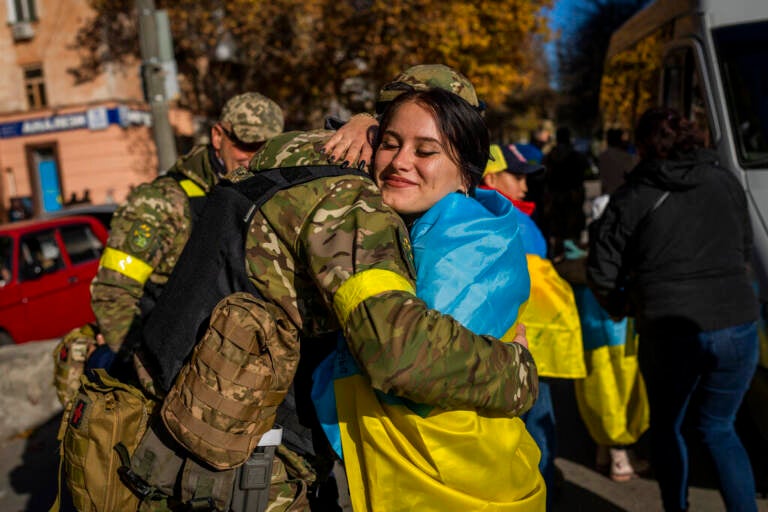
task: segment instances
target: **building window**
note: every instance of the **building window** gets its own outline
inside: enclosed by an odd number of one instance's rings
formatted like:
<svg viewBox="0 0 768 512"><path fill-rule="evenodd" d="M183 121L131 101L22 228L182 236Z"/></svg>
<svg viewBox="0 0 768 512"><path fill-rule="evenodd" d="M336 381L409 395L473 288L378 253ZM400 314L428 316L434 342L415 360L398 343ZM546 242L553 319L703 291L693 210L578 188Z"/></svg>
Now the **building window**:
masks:
<svg viewBox="0 0 768 512"><path fill-rule="evenodd" d="M47 106L47 100L44 80L42 67L39 65L24 67L24 76L25 90L28 101L29 109L38 109Z"/></svg>
<svg viewBox="0 0 768 512"><path fill-rule="evenodd" d="M35 3L35 0L6 0L8 11L8 22L13 23L33 21L37 21L37 15Z"/></svg>

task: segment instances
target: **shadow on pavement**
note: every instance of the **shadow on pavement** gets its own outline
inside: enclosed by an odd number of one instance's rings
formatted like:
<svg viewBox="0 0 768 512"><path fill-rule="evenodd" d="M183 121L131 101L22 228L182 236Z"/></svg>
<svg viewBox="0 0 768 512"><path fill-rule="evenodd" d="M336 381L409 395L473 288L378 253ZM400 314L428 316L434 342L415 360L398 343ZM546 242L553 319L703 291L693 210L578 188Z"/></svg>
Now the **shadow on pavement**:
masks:
<svg viewBox="0 0 768 512"><path fill-rule="evenodd" d="M557 456L567 459L589 468L593 468L595 463L596 447L583 422L579 413L574 390L573 380L563 379L551 379L550 384L556 417L558 439Z"/></svg>
<svg viewBox="0 0 768 512"><path fill-rule="evenodd" d="M571 482L565 482L557 495L553 504L553 512L624 512L623 508L619 507L596 494Z"/></svg>
<svg viewBox="0 0 768 512"><path fill-rule="evenodd" d="M27 504L23 511L28 512L47 512L55 500L58 487L58 442L56 438L61 418L60 413L40 427L30 432L25 444L20 463L10 471L9 477L10 483L16 494L30 496ZM62 511L71 510L62 506Z"/></svg>

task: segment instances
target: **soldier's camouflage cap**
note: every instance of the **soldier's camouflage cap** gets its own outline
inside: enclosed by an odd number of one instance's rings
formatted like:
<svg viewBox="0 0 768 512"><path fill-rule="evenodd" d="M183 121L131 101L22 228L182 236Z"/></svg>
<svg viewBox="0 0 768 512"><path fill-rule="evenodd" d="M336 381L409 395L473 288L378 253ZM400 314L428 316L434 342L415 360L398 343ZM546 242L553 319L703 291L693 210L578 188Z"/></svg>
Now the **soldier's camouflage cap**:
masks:
<svg viewBox="0 0 768 512"><path fill-rule="evenodd" d="M274 101L256 92L249 92L235 96L226 102L221 112L219 122L232 131L238 140L248 144L262 142L283 132L284 126L284 118L282 110Z"/></svg>
<svg viewBox="0 0 768 512"><path fill-rule="evenodd" d="M379 93L377 101L377 110L381 110L399 95L410 90L427 90L431 88L440 88L457 94L477 109L481 105L473 86L467 77L447 66L440 64L426 64L411 67L400 74L392 81L383 86Z"/></svg>

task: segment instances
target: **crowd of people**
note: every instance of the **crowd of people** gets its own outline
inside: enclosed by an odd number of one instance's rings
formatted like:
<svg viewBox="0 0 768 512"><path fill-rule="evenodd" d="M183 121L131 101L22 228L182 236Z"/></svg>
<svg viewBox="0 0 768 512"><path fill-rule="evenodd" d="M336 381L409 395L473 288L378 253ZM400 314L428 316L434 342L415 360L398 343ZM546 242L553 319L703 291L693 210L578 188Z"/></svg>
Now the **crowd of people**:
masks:
<svg viewBox="0 0 768 512"><path fill-rule="evenodd" d="M82 510L132 509L141 511L188 509L248 511L279 510L552 510L558 487L555 410L550 389L552 378L584 381L587 400L612 404L603 411L582 407L591 434L608 455L605 472L618 482L637 476L626 449L646 430L650 407L651 463L667 510L687 510L687 455L679 424L692 415L715 462L728 510L756 510L754 481L746 455L732 424L757 363L756 300L746 276L751 243L743 191L733 177L719 167L685 120L672 110L651 110L642 117L635 133L640 162L618 153L615 132L600 165L610 199L585 240L584 182L590 163L574 148L568 128L558 128L551 150L548 130L535 130L527 144L491 143L476 90L465 76L441 64L408 68L380 89L376 114L359 114L332 130L283 132L283 113L275 102L253 91L228 100L211 132L211 144L195 148L163 176L136 188L117 211L91 294L97 324L76 330L62 340L56 361L84 377L64 379L63 471L73 506ZM91 417L94 387L141 397L142 423L121 438L121 424ZM568 283L557 271L559 261L579 258L585 263L584 283ZM118 446L86 461L87 446ZM82 365L72 364L74 343L85 343ZM729 290L717 303L705 300L710 289ZM107 423L111 437L105 442L95 425Z"/></svg>

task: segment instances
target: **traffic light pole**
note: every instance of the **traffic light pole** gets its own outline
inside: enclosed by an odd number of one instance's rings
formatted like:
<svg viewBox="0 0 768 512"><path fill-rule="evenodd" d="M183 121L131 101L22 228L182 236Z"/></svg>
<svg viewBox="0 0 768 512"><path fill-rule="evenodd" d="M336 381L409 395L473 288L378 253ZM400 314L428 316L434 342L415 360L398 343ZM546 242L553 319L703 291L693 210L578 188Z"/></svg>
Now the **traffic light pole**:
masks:
<svg viewBox="0 0 768 512"><path fill-rule="evenodd" d="M154 0L136 0L136 5L139 17L139 35L142 63L142 76L146 93L146 99L150 106L151 112L153 136L157 151L158 163L158 174L162 174L175 163L177 156L173 131L168 115L169 109L165 91L165 72L160 59L160 47L155 6Z"/></svg>

